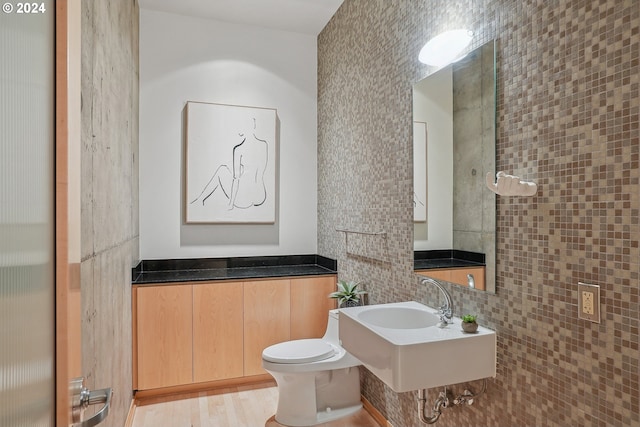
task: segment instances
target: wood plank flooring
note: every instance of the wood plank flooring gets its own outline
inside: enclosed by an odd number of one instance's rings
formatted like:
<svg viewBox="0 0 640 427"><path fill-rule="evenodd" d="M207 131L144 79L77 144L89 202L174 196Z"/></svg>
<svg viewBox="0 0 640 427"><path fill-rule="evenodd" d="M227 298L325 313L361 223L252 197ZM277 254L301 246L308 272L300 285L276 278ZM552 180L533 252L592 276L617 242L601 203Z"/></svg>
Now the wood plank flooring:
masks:
<svg viewBox="0 0 640 427"><path fill-rule="evenodd" d="M281 427L273 418L277 405L278 394L276 387L272 386L258 388L252 387L235 387L211 392L195 393L181 400L171 400L160 398L146 401L136 408L132 427ZM320 427L379 427L378 423L364 409L350 417L328 423L321 424Z"/></svg>

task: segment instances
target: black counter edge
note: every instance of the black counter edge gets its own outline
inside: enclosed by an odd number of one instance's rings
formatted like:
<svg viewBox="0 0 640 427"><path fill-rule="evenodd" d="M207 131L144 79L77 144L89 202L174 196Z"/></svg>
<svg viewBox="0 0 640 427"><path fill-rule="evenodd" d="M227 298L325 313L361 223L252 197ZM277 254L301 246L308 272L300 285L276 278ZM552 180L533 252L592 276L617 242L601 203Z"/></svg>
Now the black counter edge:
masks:
<svg viewBox="0 0 640 427"><path fill-rule="evenodd" d="M451 268L463 266L475 265L482 266L486 265L486 258L484 253L465 251L452 249L450 250L430 250L414 251L414 269L445 268Z"/></svg>
<svg viewBox="0 0 640 427"><path fill-rule="evenodd" d="M222 280L229 279L241 279L331 274L337 274L337 261L317 254L307 255L269 256L245 257L208 258L141 260L132 270L132 284L162 283L176 281ZM260 271L259 273L251 272L252 268Z"/></svg>

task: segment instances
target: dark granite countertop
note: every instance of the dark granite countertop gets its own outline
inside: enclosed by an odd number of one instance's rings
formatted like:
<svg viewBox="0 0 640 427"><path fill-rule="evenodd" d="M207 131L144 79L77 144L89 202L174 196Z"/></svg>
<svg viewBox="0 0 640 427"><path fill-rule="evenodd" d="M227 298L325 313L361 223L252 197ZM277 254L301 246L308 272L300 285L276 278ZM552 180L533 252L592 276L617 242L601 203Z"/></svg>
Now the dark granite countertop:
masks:
<svg viewBox="0 0 640 427"><path fill-rule="evenodd" d="M479 253L456 250L430 250L426 251L414 251L414 270L420 270L442 268L477 267L480 266L485 266L485 254Z"/></svg>
<svg viewBox="0 0 640 427"><path fill-rule="evenodd" d="M292 255L286 256L212 258L145 260L141 261L132 271L132 284L136 285L219 280L247 279L337 274L337 261L317 255Z"/></svg>

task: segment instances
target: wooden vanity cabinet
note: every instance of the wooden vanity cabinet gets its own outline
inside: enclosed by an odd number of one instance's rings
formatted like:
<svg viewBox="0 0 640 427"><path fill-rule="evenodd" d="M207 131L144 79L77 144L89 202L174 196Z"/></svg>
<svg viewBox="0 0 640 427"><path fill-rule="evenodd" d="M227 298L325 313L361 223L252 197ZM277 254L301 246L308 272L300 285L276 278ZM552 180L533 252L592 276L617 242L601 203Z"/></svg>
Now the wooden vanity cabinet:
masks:
<svg viewBox="0 0 640 427"><path fill-rule="evenodd" d="M337 307L336 300L327 297L328 295L336 290L336 280L335 276L325 276L321 277L308 277L291 279L290 290L290 311L291 315L290 340L310 338L320 338L325 334L328 318L328 311Z"/></svg>
<svg viewBox="0 0 640 427"><path fill-rule="evenodd" d="M325 276L321 277L305 277L286 280L244 282L244 295L245 339L244 376L267 373L261 367L263 349L273 344L285 341L308 338L320 338L325 334L328 317L328 311L336 307L335 300L328 298L329 293L334 292L336 285L336 276Z"/></svg>
<svg viewBox="0 0 640 427"><path fill-rule="evenodd" d="M329 299L328 294L335 290L336 275L245 281L219 281L133 286L133 338L134 390L158 389L224 380L239 380L243 378L266 374L261 365L263 349L273 344L294 339L322 337L325 331L329 309L335 308L335 300Z"/></svg>
<svg viewBox="0 0 640 427"><path fill-rule="evenodd" d="M140 287L136 292L137 352L137 385L139 389L150 389L191 383L192 379L192 336L191 332L192 324L192 285L172 285L168 286Z"/></svg>
<svg viewBox="0 0 640 427"><path fill-rule="evenodd" d="M243 305L242 282L215 282L193 285L193 382L204 382L243 376Z"/></svg>
<svg viewBox="0 0 640 427"><path fill-rule="evenodd" d="M485 266L480 266L478 267L463 267L453 268L431 269L420 270L416 272L420 275L434 278L463 286L468 286L468 280L467 275L472 273L475 283L475 288L481 290L485 290Z"/></svg>
<svg viewBox="0 0 640 427"><path fill-rule="evenodd" d="M290 280L272 280L244 282L244 376L267 374L262 368L262 353L263 349L273 344L290 340Z"/></svg>

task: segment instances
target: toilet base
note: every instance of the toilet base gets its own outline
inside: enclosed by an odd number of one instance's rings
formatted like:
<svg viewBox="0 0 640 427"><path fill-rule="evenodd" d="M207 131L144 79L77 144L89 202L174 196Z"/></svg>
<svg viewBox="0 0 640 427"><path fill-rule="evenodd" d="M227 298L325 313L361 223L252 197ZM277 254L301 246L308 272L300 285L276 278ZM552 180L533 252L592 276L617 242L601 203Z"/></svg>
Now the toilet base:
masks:
<svg viewBox="0 0 640 427"><path fill-rule="evenodd" d="M326 371L290 374L270 372L274 377L278 385L278 403L275 420L282 425L294 427L303 427L312 426L352 415L362 409L359 378L359 368L356 366L347 368Z"/></svg>
<svg viewBox="0 0 640 427"><path fill-rule="evenodd" d="M344 408L329 410L331 411L317 412L317 424L329 422L338 419L352 415L356 413L362 409L362 403Z"/></svg>
<svg viewBox="0 0 640 427"><path fill-rule="evenodd" d="M340 409L333 414L336 416L329 419L325 419L320 413L319 415L319 424L326 423L333 421L337 419L344 418L351 416L359 417L355 414L358 414L362 409L360 405L353 407ZM265 422L265 427L291 427L281 423L277 421L275 415L273 415ZM337 415L339 410L339 416Z"/></svg>

